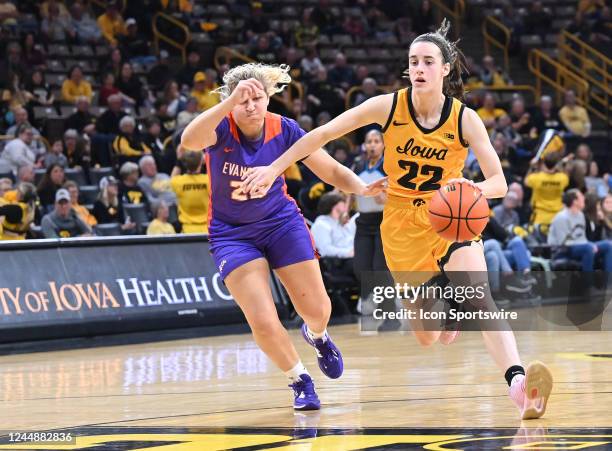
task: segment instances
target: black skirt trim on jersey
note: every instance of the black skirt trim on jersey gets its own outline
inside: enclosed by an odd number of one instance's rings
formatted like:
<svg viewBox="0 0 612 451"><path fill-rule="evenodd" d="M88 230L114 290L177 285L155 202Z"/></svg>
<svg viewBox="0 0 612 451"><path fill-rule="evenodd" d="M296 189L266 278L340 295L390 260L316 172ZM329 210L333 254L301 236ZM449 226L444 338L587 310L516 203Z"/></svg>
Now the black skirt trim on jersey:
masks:
<svg viewBox="0 0 612 451"><path fill-rule="evenodd" d="M458 115L458 134L460 142L465 148L469 147L469 143L466 141L464 139L462 131L462 118L465 108L465 104L462 104Z"/></svg>
<svg viewBox="0 0 612 451"><path fill-rule="evenodd" d="M393 96L393 98L392 107L389 115L387 121L382 129L382 132L385 133L388 128L389 127L394 116L395 111L397 104L398 92L396 91Z"/></svg>
<svg viewBox="0 0 612 451"><path fill-rule="evenodd" d="M421 132L428 134L432 133L441 127L448 119L450 115L452 110L453 98L445 95L445 100L441 114L440 119L437 125L433 128L429 129L424 127L418 122L412 101L411 96L411 90L409 89L407 93L407 101L410 115L412 119Z"/></svg>
<svg viewBox="0 0 612 451"><path fill-rule="evenodd" d="M479 236L477 239L460 242L453 242L449 248L447 252L442 258L437 261L438 265L441 271L444 273L444 266L448 263L453 252L463 247L470 246L473 242L477 242L482 240Z"/></svg>

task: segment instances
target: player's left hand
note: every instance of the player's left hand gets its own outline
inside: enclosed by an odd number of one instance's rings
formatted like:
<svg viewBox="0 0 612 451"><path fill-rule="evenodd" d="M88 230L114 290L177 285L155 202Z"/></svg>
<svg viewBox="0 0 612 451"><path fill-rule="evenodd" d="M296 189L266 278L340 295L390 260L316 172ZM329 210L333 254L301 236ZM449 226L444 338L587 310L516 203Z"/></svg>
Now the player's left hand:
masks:
<svg viewBox="0 0 612 451"><path fill-rule="evenodd" d="M388 185L388 177L383 177L369 184L364 186L362 192L356 194L364 196L373 197L371 196L376 196L383 192L386 192Z"/></svg>
<svg viewBox="0 0 612 451"><path fill-rule="evenodd" d="M257 198L265 196L277 177L277 176L273 168L269 166L264 166L260 167L250 168L241 176L242 182L241 189L244 194L248 194L253 198Z"/></svg>

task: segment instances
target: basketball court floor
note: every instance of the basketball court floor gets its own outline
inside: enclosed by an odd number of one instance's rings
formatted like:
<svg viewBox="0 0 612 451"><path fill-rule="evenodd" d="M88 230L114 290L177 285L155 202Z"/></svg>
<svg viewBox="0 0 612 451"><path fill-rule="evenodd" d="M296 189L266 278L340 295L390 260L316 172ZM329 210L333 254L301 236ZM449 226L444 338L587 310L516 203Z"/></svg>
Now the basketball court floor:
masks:
<svg viewBox="0 0 612 451"><path fill-rule="evenodd" d="M297 329L289 331L303 360L313 376L323 406L320 412L293 413L291 392L286 379L257 348L248 334L49 352L0 356L0 450L155 450L166 451L199 450L374 450L393 449L464 450L499 449L528 450L612 449L612 332L517 332L517 338L524 362L539 358L550 365L557 380L544 419L521 422L507 394L508 387L484 349L479 332L463 332L455 344L421 349L409 332L362 333L358 324L330 327L330 331L345 356L345 374L338 380L328 380L319 372L313 350L302 339ZM10 433L56 430L72 433L71 443L12 443Z"/></svg>

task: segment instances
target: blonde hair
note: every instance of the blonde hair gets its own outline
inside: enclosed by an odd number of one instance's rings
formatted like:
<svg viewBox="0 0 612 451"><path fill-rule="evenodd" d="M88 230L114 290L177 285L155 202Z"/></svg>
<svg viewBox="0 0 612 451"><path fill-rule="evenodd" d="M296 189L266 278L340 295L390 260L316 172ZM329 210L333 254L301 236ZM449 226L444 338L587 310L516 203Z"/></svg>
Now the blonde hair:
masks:
<svg viewBox="0 0 612 451"><path fill-rule="evenodd" d="M223 86L213 91L220 94L222 101L230 96L240 81L254 78L261 82L268 96L282 92L287 85L291 82L291 77L289 74L290 66L283 64L277 66L259 63L249 63L232 68L223 75Z"/></svg>

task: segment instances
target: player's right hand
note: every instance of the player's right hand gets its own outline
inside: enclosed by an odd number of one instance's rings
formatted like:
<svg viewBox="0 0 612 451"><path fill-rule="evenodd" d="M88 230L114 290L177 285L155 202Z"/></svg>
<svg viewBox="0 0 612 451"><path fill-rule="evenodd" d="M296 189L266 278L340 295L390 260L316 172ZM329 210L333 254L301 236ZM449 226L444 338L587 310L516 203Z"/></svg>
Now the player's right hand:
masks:
<svg viewBox="0 0 612 451"><path fill-rule="evenodd" d="M240 81L228 99L234 106L238 105L246 101L250 98L256 95L261 93L266 94L262 83L254 78L249 79Z"/></svg>

